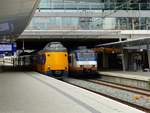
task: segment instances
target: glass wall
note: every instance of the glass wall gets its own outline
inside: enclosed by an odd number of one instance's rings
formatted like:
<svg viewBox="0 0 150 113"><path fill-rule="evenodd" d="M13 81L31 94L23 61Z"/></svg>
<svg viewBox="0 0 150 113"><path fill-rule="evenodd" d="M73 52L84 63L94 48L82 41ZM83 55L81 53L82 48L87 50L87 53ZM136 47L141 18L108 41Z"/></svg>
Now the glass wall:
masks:
<svg viewBox="0 0 150 113"><path fill-rule="evenodd" d="M33 17L33 18L29 26L28 25L28 29L37 30L106 30L104 29L109 30L150 30L150 18L129 18L125 17L113 18L103 18L85 17L50 17Z"/></svg>
<svg viewBox="0 0 150 113"><path fill-rule="evenodd" d="M150 1L148 0L129 0L131 1L127 0L41 0L41 2L39 6L39 9L42 10L48 10L52 9L59 10L64 10L62 9L67 10L150 10Z"/></svg>
<svg viewBox="0 0 150 113"><path fill-rule="evenodd" d="M110 18L106 18L86 17L33 17L33 18L30 25L29 25L28 29L51 30L100 30L127 30L150 30L150 18L144 17L133 17L135 18L129 17L124 17ZM63 11L67 12L67 11L71 12L76 11L88 11L97 12L105 10L150 10L150 0L41 0L41 2L39 6L38 11L44 12L51 11L55 12L59 10L63 12Z"/></svg>

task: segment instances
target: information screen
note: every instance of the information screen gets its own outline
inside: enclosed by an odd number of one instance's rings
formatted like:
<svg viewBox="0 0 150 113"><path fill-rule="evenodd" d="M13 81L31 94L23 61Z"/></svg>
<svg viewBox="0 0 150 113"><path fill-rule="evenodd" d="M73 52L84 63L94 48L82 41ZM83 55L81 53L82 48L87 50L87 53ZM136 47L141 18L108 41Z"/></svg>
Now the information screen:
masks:
<svg viewBox="0 0 150 113"><path fill-rule="evenodd" d="M0 50L1 52L6 51L12 51L12 44L0 44Z"/></svg>

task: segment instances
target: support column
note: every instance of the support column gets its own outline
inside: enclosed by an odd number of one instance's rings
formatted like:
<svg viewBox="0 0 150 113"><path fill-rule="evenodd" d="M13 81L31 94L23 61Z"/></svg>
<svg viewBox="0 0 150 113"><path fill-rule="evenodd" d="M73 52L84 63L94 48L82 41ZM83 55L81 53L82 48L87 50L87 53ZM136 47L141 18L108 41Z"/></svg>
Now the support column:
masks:
<svg viewBox="0 0 150 113"><path fill-rule="evenodd" d="M106 55L103 51L103 68L108 68L108 55Z"/></svg>
<svg viewBox="0 0 150 113"><path fill-rule="evenodd" d="M122 65L123 71L126 71L125 58L124 50L123 49L123 45L121 45L121 50L122 48L121 53ZM121 43L122 39L120 35L119 33L119 40Z"/></svg>
<svg viewBox="0 0 150 113"><path fill-rule="evenodd" d="M24 39L22 43L22 47L23 53L25 48L24 45Z"/></svg>
<svg viewBox="0 0 150 113"><path fill-rule="evenodd" d="M122 65L123 71L126 71L125 58L123 48L122 49L121 55L122 59Z"/></svg>
<svg viewBox="0 0 150 113"><path fill-rule="evenodd" d="M124 56L124 64L125 68L124 71L127 71L129 68L129 59L128 50L124 50L123 52Z"/></svg>
<svg viewBox="0 0 150 113"><path fill-rule="evenodd" d="M150 47L148 43L147 46L147 52L148 60L149 70L150 68Z"/></svg>

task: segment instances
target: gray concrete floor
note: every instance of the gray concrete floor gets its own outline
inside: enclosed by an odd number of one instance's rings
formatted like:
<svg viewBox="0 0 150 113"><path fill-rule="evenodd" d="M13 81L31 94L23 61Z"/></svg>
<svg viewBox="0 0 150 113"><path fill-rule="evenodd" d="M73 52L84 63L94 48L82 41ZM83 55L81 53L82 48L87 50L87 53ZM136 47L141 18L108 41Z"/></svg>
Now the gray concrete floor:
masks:
<svg viewBox="0 0 150 113"><path fill-rule="evenodd" d="M143 113L143 112L122 104L106 98L76 87L62 82L49 77L47 77L37 73L32 74L32 72L28 73L18 72L2 72L4 73L0 73L0 113L130 113L128 112L137 113Z"/></svg>
<svg viewBox="0 0 150 113"><path fill-rule="evenodd" d="M73 101L69 99L52 88L51 88L40 82L30 76L25 75L27 74L16 72L18 73L12 72L14 73L8 72L10 73L1 73L0 76L0 113L90 113L90 112L81 106L77 104Z"/></svg>

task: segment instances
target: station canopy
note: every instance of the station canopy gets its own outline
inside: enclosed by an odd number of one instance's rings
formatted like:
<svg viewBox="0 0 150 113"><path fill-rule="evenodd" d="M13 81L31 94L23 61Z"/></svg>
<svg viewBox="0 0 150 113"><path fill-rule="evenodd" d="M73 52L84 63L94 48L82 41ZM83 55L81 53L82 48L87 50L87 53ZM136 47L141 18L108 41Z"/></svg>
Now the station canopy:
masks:
<svg viewBox="0 0 150 113"><path fill-rule="evenodd" d="M146 37L148 38L144 38L130 39L122 41L114 42L110 43L102 44L97 45L96 47L107 47L118 48L125 47L123 48L128 47L139 47L139 46L143 48L143 49L147 48L144 46L150 45L150 37Z"/></svg>

